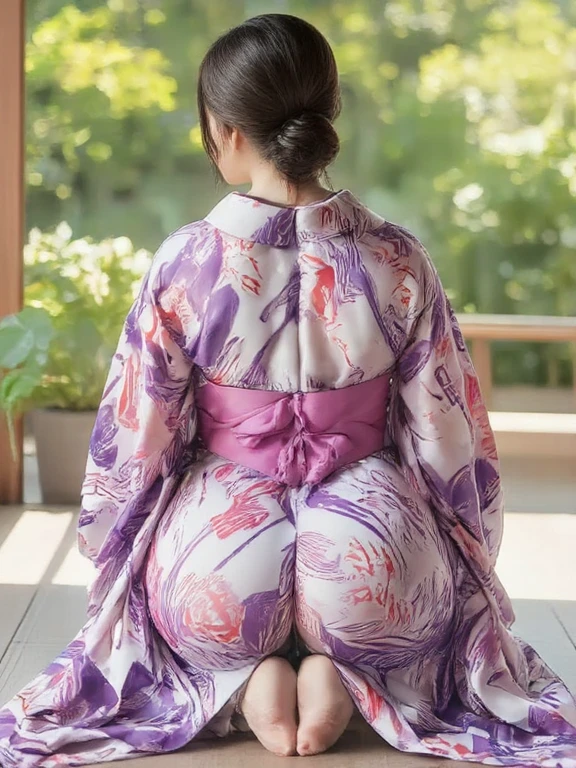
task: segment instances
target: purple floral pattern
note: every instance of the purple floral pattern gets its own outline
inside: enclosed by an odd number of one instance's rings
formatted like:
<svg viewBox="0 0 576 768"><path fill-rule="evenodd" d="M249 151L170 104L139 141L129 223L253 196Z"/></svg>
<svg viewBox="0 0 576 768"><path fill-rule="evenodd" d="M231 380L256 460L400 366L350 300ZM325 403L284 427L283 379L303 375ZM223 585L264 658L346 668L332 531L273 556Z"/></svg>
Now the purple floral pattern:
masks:
<svg viewBox="0 0 576 768"><path fill-rule="evenodd" d="M228 195L205 219L182 228L163 243L127 321L111 369L91 443L78 535L80 549L97 567L86 624L59 657L0 711L0 762L4 768L55 768L175 751L194 738L223 736L235 730L234 699L261 658L284 647L294 626L310 649L330 655L363 716L384 739L401 750L487 764L576 768L576 703L564 684L534 651L510 630L515 615L494 570L502 535L502 495L494 441L474 371L453 313L429 257L411 233L376 216L345 190L322 203L286 210L237 194ZM195 396L203 382L288 393L337 389L389 375L391 388L384 450L341 468L314 485L290 486L206 451L197 434Z"/></svg>

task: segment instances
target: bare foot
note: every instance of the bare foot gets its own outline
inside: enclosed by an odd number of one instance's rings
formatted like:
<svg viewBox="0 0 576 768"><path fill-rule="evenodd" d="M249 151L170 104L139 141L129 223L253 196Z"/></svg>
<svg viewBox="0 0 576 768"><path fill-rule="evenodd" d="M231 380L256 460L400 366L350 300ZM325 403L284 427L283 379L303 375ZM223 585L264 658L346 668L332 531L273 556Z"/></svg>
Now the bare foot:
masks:
<svg viewBox="0 0 576 768"><path fill-rule="evenodd" d="M332 661L326 656L314 654L305 658L300 667L297 680L298 709L300 721L297 734L297 753L302 756L318 754L325 751L336 743L346 728L354 711L354 705L340 678Z"/></svg>
<svg viewBox="0 0 576 768"><path fill-rule="evenodd" d="M263 746L272 753L281 756L295 755L297 730L296 715L296 672L286 659L272 656L267 658L256 668L249 681L241 703L240 708L249 726Z"/></svg>

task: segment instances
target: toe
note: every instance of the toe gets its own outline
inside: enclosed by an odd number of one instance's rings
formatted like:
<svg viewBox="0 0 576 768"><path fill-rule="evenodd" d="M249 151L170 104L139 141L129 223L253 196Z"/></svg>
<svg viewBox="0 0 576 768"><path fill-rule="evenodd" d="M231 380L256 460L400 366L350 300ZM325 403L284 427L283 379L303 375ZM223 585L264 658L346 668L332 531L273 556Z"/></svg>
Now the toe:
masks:
<svg viewBox="0 0 576 768"><path fill-rule="evenodd" d="M297 736L297 750L299 755L308 755L319 754L326 751L335 744L345 730L349 720L349 717L335 717L333 712L328 712L323 714L320 711L308 720L300 724Z"/></svg>
<svg viewBox="0 0 576 768"><path fill-rule="evenodd" d="M315 655L304 660L298 678L298 703L300 718L297 737L297 750L300 755L318 754L325 751L335 744L345 730L353 713L354 706L350 697L342 682L338 673L332 662L325 656Z"/></svg>
<svg viewBox="0 0 576 768"><path fill-rule="evenodd" d="M293 669L284 659L269 657L260 664L253 674L246 688L240 708L250 728L264 747L276 755L285 756L296 754L296 737L297 733L296 714L296 675Z"/></svg>

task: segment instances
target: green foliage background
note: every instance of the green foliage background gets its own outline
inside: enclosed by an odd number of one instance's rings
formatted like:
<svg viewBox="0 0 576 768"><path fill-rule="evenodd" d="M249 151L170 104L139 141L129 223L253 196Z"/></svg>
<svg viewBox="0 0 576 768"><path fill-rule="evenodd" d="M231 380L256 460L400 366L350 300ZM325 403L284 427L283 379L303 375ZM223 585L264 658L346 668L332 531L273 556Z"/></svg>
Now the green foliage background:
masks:
<svg viewBox="0 0 576 768"><path fill-rule="evenodd" d="M167 233L190 220L200 218L226 190L217 186L201 147L195 104L195 81L199 63L211 40L244 18L264 12L289 12L305 17L320 28L334 46L342 78L344 109L338 124L343 151L332 173L333 186L350 188L383 216L409 227L427 244L455 307L461 311L574 315L576 306L576 4L546 0L182 0L80 0L66 5L62 0L29 0L27 14L27 224L45 229L65 219L78 236L104 237L126 235L138 246L154 250ZM570 375L568 347L503 344L496 349L496 376L499 381L544 383L551 375L567 385Z"/></svg>

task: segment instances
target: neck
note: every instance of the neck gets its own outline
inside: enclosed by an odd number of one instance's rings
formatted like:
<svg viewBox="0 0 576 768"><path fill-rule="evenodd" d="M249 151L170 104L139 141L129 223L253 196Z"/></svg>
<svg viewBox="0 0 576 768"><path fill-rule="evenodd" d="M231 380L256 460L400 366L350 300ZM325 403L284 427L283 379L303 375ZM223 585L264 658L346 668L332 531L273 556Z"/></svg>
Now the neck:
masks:
<svg viewBox="0 0 576 768"><path fill-rule="evenodd" d="M248 194L253 197L261 199L280 206L289 206L306 205L323 200L331 194L330 190L323 187L317 180L297 187L289 186L278 176L265 175L252 178L252 184Z"/></svg>

